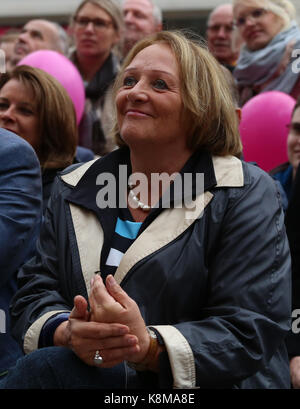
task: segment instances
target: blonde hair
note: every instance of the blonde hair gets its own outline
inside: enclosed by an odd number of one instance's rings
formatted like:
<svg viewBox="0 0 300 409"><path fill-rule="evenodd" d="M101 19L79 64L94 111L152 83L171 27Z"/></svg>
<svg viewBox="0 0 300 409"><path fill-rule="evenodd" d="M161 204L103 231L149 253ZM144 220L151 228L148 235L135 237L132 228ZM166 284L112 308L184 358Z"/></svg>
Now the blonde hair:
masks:
<svg viewBox="0 0 300 409"><path fill-rule="evenodd" d="M138 53L145 48L161 42L167 44L173 52L178 63L181 77L181 94L185 112L191 120L191 133L188 139L188 147L194 150L205 149L216 155L232 155L239 156L242 150L238 126L238 119L235 111L235 107L227 81L220 65L211 54L203 43L189 38L181 32L175 31L161 31L141 40L131 49L124 62L114 85L113 93L115 98L121 85L124 71ZM126 145L120 134L115 112L115 120L112 134L119 146Z"/></svg>
<svg viewBox="0 0 300 409"><path fill-rule="evenodd" d="M74 22L80 10L87 4L92 4L97 6L102 9L107 13L109 14L112 19L115 30L120 34L121 34L124 27L123 16L122 10L115 0L83 0L79 5L73 14L71 18L71 24L74 24Z"/></svg>
<svg viewBox="0 0 300 409"><path fill-rule="evenodd" d="M270 11L278 17L283 21L283 26L282 31L288 28L293 20L296 18L296 11L295 7L290 0L233 0L233 11L238 4L242 4L246 6L264 8Z"/></svg>

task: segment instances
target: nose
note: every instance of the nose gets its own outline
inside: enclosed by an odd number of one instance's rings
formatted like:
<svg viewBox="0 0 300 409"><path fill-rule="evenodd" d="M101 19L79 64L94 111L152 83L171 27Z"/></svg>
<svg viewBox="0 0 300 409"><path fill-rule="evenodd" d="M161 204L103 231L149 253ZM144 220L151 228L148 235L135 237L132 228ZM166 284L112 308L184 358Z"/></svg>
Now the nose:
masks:
<svg viewBox="0 0 300 409"><path fill-rule="evenodd" d="M4 121L6 122L11 121L15 121L15 111L13 107L11 106L4 110L1 110L0 113L0 118Z"/></svg>
<svg viewBox="0 0 300 409"><path fill-rule="evenodd" d="M217 33L218 37L225 38L226 36L226 32L225 27L221 26L220 27Z"/></svg>
<svg viewBox="0 0 300 409"><path fill-rule="evenodd" d="M248 26L252 26L256 24L256 22L254 18L250 15L249 15L245 17L245 22L244 26L246 27Z"/></svg>
<svg viewBox="0 0 300 409"><path fill-rule="evenodd" d="M143 103L148 101L149 97L147 89L143 84L141 81L140 81L128 91L127 96L127 100L132 103Z"/></svg>
<svg viewBox="0 0 300 409"><path fill-rule="evenodd" d="M23 32L19 34L17 42L20 42L25 43L27 41L28 33L29 32L24 31L26 32Z"/></svg>
<svg viewBox="0 0 300 409"><path fill-rule="evenodd" d="M85 27L84 31L87 32L93 32L95 28L94 24L91 20Z"/></svg>
<svg viewBox="0 0 300 409"><path fill-rule="evenodd" d="M133 15L132 11L126 11L128 12L124 13L124 19L125 23L131 23L133 20Z"/></svg>
<svg viewBox="0 0 300 409"><path fill-rule="evenodd" d="M295 145L298 145L299 148L300 144L300 135L298 135L294 138L295 142Z"/></svg>

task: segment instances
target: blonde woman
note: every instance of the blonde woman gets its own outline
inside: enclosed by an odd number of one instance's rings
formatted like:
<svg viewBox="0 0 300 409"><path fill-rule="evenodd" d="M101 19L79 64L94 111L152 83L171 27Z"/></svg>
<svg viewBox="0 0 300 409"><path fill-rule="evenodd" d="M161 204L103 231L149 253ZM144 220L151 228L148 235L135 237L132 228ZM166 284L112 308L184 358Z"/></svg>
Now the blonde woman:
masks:
<svg viewBox="0 0 300 409"><path fill-rule="evenodd" d="M109 133L111 125L111 118L112 102L110 96L110 87L114 80L119 68L118 51L118 45L122 36L123 20L122 10L118 4L112 0L84 0L79 5L73 15L71 21L71 31L75 48L70 57L79 70L85 83L86 97L86 101L85 112L79 128L79 135L80 145L91 149L98 155L103 155L111 151L115 146L114 142L109 138Z"/></svg>
<svg viewBox="0 0 300 409"><path fill-rule="evenodd" d="M296 98L300 93L299 70L295 65L297 62L298 53L293 53L293 50L300 49L300 31L295 19L295 8L289 0L233 0L233 9L236 28L244 41L244 47L242 47L237 65L234 71L234 76L237 82L240 92L240 103L242 105L252 97L262 92L273 90L284 92Z"/></svg>
<svg viewBox="0 0 300 409"><path fill-rule="evenodd" d="M27 354L8 375L1 387L32 388L36 387L91 388L289 388L289 365L284 340L289 329L290 307L289 283L290 261L282 211L274 183L267 174L251 164L243 163L238 159L241 149L235 105L221 67L207 49L178 33L160 32L141 41L129 52L115 84L116 118L114 133L121 147L103 158L63 173L53 190L53 199L39 244L39 256L23 267L18 276L23 286L15 297L12 313L15 334L22 342ZM165 183L157 185L156 175L162 176Z"/></svg>

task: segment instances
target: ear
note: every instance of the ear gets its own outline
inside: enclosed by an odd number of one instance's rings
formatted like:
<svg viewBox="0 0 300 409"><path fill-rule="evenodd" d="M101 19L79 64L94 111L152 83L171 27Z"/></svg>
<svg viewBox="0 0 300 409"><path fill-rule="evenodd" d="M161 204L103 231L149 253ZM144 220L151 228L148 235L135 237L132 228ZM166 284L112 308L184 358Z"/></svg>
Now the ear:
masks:
<svg viewBox="0 0 300 409"><path fill-rule="evenodd" d="M241 122L242 116L242 112L241 108L236 108L235 110L238 117L239 123Z"/></svg>

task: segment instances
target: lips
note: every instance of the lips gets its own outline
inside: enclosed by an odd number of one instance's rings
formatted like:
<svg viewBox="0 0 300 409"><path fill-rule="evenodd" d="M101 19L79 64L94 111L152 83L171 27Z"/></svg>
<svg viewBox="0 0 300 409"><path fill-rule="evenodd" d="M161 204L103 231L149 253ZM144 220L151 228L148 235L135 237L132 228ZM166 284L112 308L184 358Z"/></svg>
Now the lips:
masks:
<svg viewBox="0 0 300 409"><path fill-rule="evenodd" d="M247 38L249 39L253 39L262 34L262 31L260 30L254 30L256 31L252 31L248 33L247 34Z"/></svg>
<svg viewBox="0 0 300 409"><path fill-rule="evenodd" d="M150 115L150 114L140 110L132 109L127 109L125 113L126 116L142 118L145 117L149 117L153 115Z"/></svg>
<svg viewBox="0 0 300 409"><path fill-rule="evenodd" d="M96 41L92 39L88 38L83 38L85 39L81 39L80 42L81 44L86 45L95 45L96 43Z"/></svg>
<svg viewBox="0 0 300 409"><path fill-rule="evenodd" d="M225 48L226 46L226 48L231 46L230 43L226 42L222 42L216 41L212 44L216 47L221 47Z"/></svg>

